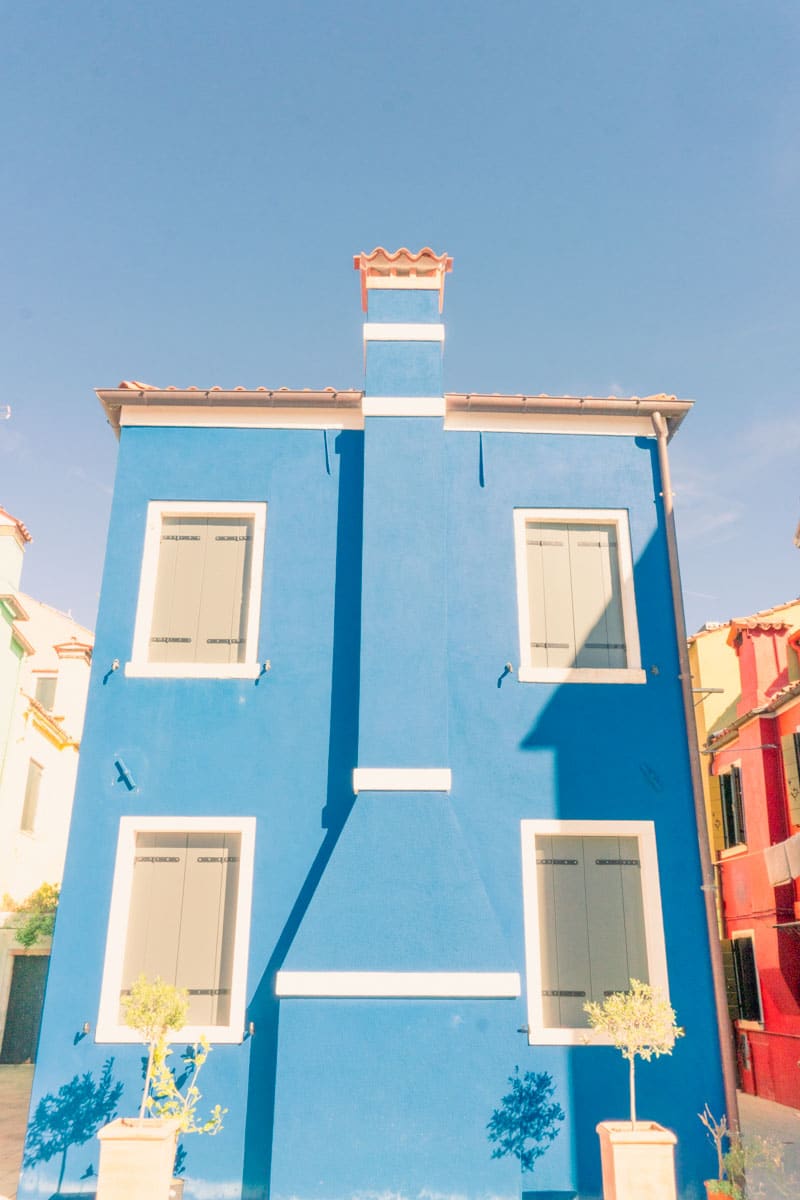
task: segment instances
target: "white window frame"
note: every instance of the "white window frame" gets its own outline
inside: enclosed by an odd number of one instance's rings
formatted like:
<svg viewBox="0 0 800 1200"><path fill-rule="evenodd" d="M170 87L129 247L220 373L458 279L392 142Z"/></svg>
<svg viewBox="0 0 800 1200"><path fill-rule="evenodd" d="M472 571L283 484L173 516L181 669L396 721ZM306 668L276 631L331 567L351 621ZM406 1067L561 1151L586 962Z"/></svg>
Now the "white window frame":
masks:
<svg viewBox="0 0 800 1200"><path fill-rule="evenodd" d="M187 678L257 678L260 672L258 648L267 505L263 502L223 502L151 501L148 505L145 537L131 659L125 666L125 675L133 677ZM154 607L163 517L184 516L251 517L253 521L253 538L244 662L235 663L205 663L199 662L169 663L149 661L149 645Z"/></svg>
<svg viewBox="0 0 800 1200"><path fill-rule="evenodd" d="M572 1028L545 1026L543 1013L538 890L535 840L537 835L556 835L614 837L634 837L638 839L641 877L646 950L650 984L668 997L668 976L654 823L647 821L524 819L521 823L523 901L524 914L529 1044L570 1045L611 1044L609 1038L590 1028Z"/></svg>
<svg viewBox="0 0 800 1200"><path fill-rule="evenodd" d="M133 878L136 836L141 833L238 833L241 837L241 850L232 973L230 1015L228 1024L223 1026L187 1026L171 1035L173 1041L196 1042L204 1034L211 1043L241 1043L244 1037L244 1030L256 819L252 817L132 817L121 817L115 866L99 1010L95 1038L95 1042L132 1043L141 1041L140 1035L119 1021L120 997Z"/></svg>
<svg viewBox="0 0 800 1200"><path fill-rule="evenodd" d="M641 665L628 514L624 509L605 509L514 508L514 526L520 647L520 664L517 677L521 682L566 683L646 683L646 674ZM626 668L546 667L532 665L530 651L531 638L526 545L526 523L531 520L575 525L601 523L616 526L621 601L627 662Z"/></svg>

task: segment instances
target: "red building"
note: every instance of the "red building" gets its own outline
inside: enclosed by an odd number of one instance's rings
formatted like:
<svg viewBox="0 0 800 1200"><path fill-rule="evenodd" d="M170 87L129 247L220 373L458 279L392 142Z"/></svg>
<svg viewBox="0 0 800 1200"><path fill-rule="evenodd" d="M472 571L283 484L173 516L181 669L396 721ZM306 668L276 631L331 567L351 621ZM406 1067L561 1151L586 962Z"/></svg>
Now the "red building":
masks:
<svg viewBox="0 0 800 1200"><path fill-rule="evenodd" d="M730 998L735 1027L741 1084L745 1091L800 1109L800 845L800 630L785 609L728 624L727 645L738 660L740 694L726 726L709 734L705 747L709 774L719 787L711 789L712 822L716 815L720 891L721 917L729 967ZM713 689L712 679L699 681Z"/></svg>

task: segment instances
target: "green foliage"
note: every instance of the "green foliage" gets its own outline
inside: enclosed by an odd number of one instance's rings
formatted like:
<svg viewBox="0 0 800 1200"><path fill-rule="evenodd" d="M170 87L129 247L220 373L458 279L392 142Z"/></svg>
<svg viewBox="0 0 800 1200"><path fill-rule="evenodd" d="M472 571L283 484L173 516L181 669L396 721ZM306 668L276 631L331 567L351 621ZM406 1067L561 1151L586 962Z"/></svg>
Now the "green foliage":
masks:
<svg viewBox="0 0 800 1200"><path fill-rule="evenodd" d="M631 978L629 991L612 993L602 1002L586 1002L583 1007L588 1016L591 1027L608 1036L630 1066L631 1124L636 1124L634 1063L637 1057L647 1061L665 1054L671 1054L676 1040L684 1034L684 1030L677 1026L675 1013L665 996L656 988Z"/></svg>
<svg viewBox="0 0 800 1200"><path fill-rule="evenodd" d="M518 1065L509 1080L511 1091L503 1097L500 1108L495 1110L487 1126L489 1140L497 1144L492 1152L492 1159L511 1154L519 1160L523 1172L533 1171L536 1160L544 1154L560 1131L558 1123L565 1119L561 1105L551 1099L556 1089L548 1072L539 1073L527 1072L521 1078Z"/></svg>
<svg viewBox="0 0 800 1200"><path fill-rule="evenodd" d="M744 1136L729 1128L725 1114L717 1121L706 1104L703 1113L697 1114L716 1150L718 1162L717 1194L729 1197L733 1200L745 1200L748 1194L748 1178L759 1177L762 1186L769 1181L769 1195L777 1197L796 1197L798 1193L798 1181L796 1177L787 1177L783 1170L783 1148L774 1140L756 1135Z"/></svg>
<svg viewBox="0 0 800 1200"><path fill-rule="evenodd" d="M205 1121L198 1121L196 1115L197 1106L202 1097L197 1084L198 1075L211 1049L206 1037L202 1037L200 1042L188 1047L183 1056L184 1070L180 1087L167 1061L171 1051L164 1040L157 1044L154 1054L150 1095L147 1101L147 1109L150 1115L161 1118L178 1118L180 1134L199 1133L217 1134L221 1129L223 1117L227 1111L218 1104L213 1107L209 1116Z"/></svg>
<svg viewBox="0 0 800 1200"><path fill-rule="evenodd" d="M167 1061L171 1053L168 1034L186 1025L188 1013L188 993L161 979L149 980L141 974L122 1003L124 1022L139 1033L149 1049L139 1117L175 1118L179 1120L179 1133L218 1133L222 1127L222 1119L227 1110L215 1105L206 1121L198 1122L196 1115L197 1105L202 1097L197 1086L197 1077L210 1052L210 1045L205 1037L187 1050L183 1058L185 1069L179 1084Z"/></svg>
<svg viewBox="0 0 800 1200"><path fill-rule="evenodd" d="M6 909L13 912L14 916L10 925L15 928L15 940L21 945L29 949L45 938L52 936L60 891L60 885L44 883L20 904L15 903L11 897L4 895L2 903Z"/></svg>
<svg viewBox="0 0 800 1200"><path fill-rule="evenodd" d="M185 1025L188 1012L188 993L162 980L158 977L151 981L141 973L132 986L128 995L122 999L123 1018L126 1024L140 1034L143 1042L152 1047L167 1036L170 1031L180 1029Z"/></svg>

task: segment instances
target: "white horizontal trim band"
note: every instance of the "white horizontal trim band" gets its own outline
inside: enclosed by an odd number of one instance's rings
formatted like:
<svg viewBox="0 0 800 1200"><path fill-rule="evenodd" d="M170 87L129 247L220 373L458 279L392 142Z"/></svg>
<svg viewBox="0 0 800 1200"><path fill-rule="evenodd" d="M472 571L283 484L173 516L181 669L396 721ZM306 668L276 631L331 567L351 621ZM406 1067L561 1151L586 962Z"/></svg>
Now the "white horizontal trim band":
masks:
<svg viewBox="0 0 800 1200"><path fill-rule="evenodd" d="M364 341L411 341L444 342L444 324L438 323L383 323L365 322L363 326Z"/></svg>
<svg viewBox="0 0 800 1200"><path fill-rule="evenodd" d="M625 436L653 437L653 427L649 417L623 416L616 414L591 414L578 411L567 413L544 414L535 412L497 413L477 411L449 411L446 416L445 427L447 431L500 432L510 433Z"/></svg>
<svg viewBox="0 0 800 1200"><path fill-rule="evenodd" d="M278 971L276 978L276 993L277 997L382 998L517 998L521 992L520 975L513 972L438 972Z"/></svg>
<svg viewBox="0 0 800 1200"><path fill-rule="evenodd" d="M207 428L280 429L350 429L363 427L362 415L359 408L257 408L245 408L197 406L145 406L123 405L120 411L119 423L121 427L184 427Z"/></svg>
<svg viewBox="0 0 800 1200"><path fill-rule="evenodd" d="M443 396L423 397L365 396L362 401L362 409L365 417L376 416L394 417L399 416L420 416L441 417L445 416L445 402Z"/></svg>
<svg viewBox="0 0 800 1200"><path fill-rule="evenodd" d="M234 679L238 678L257 679L262 672L261 662L251 663L197 663L191 662L179 663L154 663L143 661L128 661L124 669L126 677L139 678L192 678L215 679Z"/></svg>
<svg viewBox="0 0 800 1200"><path fill-rule="evenodd" d="M645 684L647 680L646 670L631 668L563 668L525 667L521 666L518 670L518 678L520 682L560 683L600 683L623 684Z"/></svg>
<svg viewBox="0 0 800 1200"><path fill-rule="evenodd" d="M440 791L449 792L451 788L452 774L450 768L356 768L353 772L353 789L356 794L362 791Z"/></svg>

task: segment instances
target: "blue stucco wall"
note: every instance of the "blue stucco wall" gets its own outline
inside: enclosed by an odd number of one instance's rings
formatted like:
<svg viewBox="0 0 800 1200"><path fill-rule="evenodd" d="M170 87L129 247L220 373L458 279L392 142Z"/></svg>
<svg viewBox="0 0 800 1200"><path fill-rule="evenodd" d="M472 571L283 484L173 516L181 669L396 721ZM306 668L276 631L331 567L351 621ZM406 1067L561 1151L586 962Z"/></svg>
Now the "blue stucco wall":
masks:
<svg viewBox="0 0 800 1200"><path fill-rule="evenodd" d="M112 1073L125 1087L120 1112L133 1112L140 1083L140 1048L98 1045L79 1031L96 1020L119 818L125 814L256 815L257 827L247 1012L256 1032L239 1046L216 1046L204 1070L203 1092L229 1109L221 1135L187 1141L187 1197L322 1200L389 1194L406 1199L517 1197L521 1187L600 1193L596 1121L627 1113L627 1067L612 1048L531 1047L527 1043L519 821L535 817L655 820L672 1002L687 1032L672 1056L639 1069L639 1112L676 1130L682 1200L696 1198L712 1163L696 1115L705 1103L722 1110L720 1073L654 441L622 437L445 432L439 419L367 418L365 431L128 429L123 432L77 796L34 1086L33 1104L113 1057ZM259 658L273 665L258 681L135 680L109 667L130 657L147 502L152 499L268 501ZM512 513L517 506L625 508L629 513L645 685L521 684L503 665L519 661ZM297 970L520 971L524 995L512 1000L275 1000L274 977L280 967ZM511 1160L492 1160L485 1127L516 1065L551 1072L567 1118L554 1145L524 1184ZM352 794L352 769L356 766L451 767L451 793ZM427 353L426 343L385 343L406 362L371 391L401 395ZM69 1148L64 1191L91 1190L97 1148L93 1138ZM41 1200L54 1192L58 1162L51 1159L24 1172L20 1197ZM433 296L372 309L369 319L431 320ZM113 761L121 756L136 783L134 792L119 783Z"/></svg>

